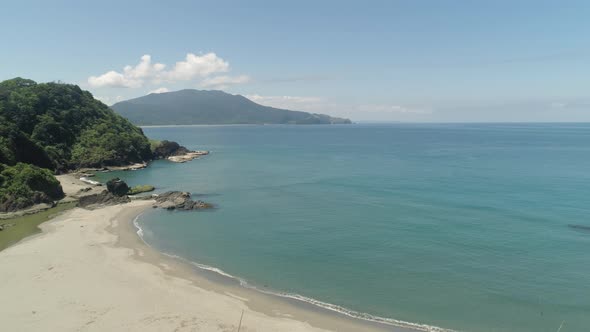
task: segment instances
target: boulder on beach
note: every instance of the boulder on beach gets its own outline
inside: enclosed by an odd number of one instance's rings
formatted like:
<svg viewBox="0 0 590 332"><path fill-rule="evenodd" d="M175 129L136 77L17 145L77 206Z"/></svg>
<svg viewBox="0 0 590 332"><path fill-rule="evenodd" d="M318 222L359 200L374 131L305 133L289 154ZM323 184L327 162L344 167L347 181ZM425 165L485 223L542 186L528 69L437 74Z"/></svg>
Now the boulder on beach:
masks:
<svg viewBox="0 0 590 332"><path fill-rule="evenodd" d="M113 178L107 182L107 191L117 196L123 196L127 194L129 190L129 188L127 184L122 180L118 178Z"/></svg>

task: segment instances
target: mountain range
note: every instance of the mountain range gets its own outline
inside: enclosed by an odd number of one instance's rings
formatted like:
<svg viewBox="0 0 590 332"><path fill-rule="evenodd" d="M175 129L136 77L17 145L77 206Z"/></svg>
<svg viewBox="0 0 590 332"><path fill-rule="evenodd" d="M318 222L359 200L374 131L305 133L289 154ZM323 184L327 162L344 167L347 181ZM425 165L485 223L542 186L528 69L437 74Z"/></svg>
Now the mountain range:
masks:
<svg viewBox="0 0 590 332"><path fill-rule="evenodd" d="M186 89L172 92L160 93L154 93L141 97L120 102L110 106L114 111L126 118L136 125L183 125L206 124L350 124L351 120L322 114L318 114L282 109L260 105L241 95L234 95L216 90L202 90Z"/></svg>

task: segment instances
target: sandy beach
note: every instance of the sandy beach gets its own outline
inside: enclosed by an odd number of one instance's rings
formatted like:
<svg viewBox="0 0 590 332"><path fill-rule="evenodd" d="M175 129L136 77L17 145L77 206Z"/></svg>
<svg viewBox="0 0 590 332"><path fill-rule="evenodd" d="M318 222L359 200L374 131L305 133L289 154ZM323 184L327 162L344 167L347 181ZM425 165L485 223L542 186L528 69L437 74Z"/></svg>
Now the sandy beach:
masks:
<svg viewBox="0 0 590 332"><path fill-rule="evenodd" d="M369 323L305 304L287 300L214 279L196 271L192 266L159 253L146 245L136 233L132 220L143 211L151 208L151 201L135 201L128 204L105 207L91 211L75 208L40 226L44 231L0 252L0 292L5 300L0 303L0 317L3 329L10 331L237 331L243 311L240 331L407 331L406 329Z"/></svg>

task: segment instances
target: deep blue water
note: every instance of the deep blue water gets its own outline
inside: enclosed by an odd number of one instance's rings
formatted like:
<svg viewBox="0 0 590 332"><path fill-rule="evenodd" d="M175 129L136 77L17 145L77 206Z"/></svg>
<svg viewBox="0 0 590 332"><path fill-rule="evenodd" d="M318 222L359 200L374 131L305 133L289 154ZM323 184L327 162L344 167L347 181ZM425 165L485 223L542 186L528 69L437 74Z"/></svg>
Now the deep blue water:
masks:
<svg viewBox="0 0 590 332"><path fill-rule="evenodd" d="M150 138L175 140L190 148L211 150L210 156L182 165L165 161L155 162L146 171L117 173L132 184L154 184L161 190L187 190L218 206L214 211L193 213L150 211L139 220L149 243L164 251L219 268L258 287L298 294L373 315L467 331L557 331L563 321L561 332L590 331L590 233L567 226L571 224L590 226L590 124L403 124L393 125L309 126L215 126L144 128Z"/></svg>

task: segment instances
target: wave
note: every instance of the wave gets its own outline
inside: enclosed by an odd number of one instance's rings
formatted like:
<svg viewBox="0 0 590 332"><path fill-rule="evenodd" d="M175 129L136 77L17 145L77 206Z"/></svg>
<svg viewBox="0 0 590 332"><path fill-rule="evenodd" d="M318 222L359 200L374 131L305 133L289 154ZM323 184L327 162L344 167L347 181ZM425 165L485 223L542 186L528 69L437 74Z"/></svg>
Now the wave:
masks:
<svg viewBox="0 0 590 332"><path fill-rule="evenodd" d="M133 219L133 224L136 228L137 230L136 232L139 237L143 240L143 242L147 244L143 237L144 235L143 230L140 226L138 221L140 217L143 213L142 213L138 215Z"/></svg>
<svg viewBox="0 0 590 332"><path fill-rule="evenodd" d="M418 331L433 332L455 332L454 330L418 323L406 322L406 321L372 315L372 314L355 311L338 305L325 302L298 294L274 291L259 288L250 284L244 279L230 274L218 268L195 262L189 260L180 256L160 251L163 254L168 257L182 261L203 270L213 272L217 274L234 280L239 282L240 286L260 292L269 295L300 301L353 318L397 327L410 328ZM137 230L137 234L147 246L155 250L144 238L144 234L143 230L139 224L139 219L143 213L136 216L133 220L133 224Z"/></svg>

